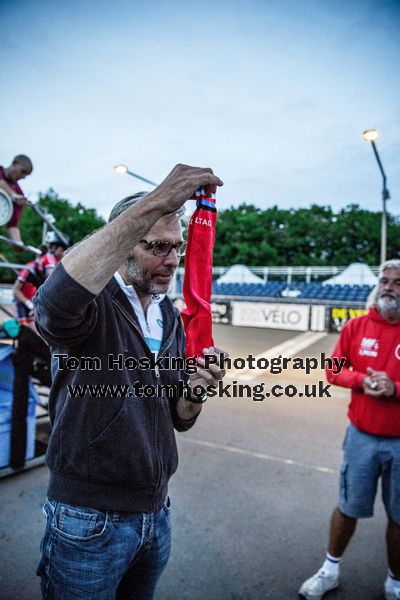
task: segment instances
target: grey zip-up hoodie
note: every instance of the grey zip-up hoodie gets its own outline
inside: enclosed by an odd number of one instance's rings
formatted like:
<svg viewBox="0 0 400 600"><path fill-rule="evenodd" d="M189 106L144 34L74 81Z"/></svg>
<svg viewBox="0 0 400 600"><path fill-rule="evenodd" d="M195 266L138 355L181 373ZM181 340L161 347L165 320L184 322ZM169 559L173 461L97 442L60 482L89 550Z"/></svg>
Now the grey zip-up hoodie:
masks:
<svg viewBox="0 0 400 600"><path fill-rule="evenodd" d="M180 418L176 410L178 392L170 399L165 394L150 398L140 397L132 392L132 384L137 381L144 385L178 384L179 380L187 383L188 377L184 370L160 369L118 368L118 359L151 357L151 353L144 339L135 312L114 277L97 297L74 280L60 263L53 273L39 289L34 299L37 328L50 347L53 357L53 382L49 399L49 408L52 430L46 461L50 469L48 496L60 502L106 510L137 511L147 512L157 510L166 498L168 480L177 468L178 460L174 429L184 431L191 427L196 419L188 421ZM167 297L160 304L164 323L163 338L158 358L167 357L184 357L185 340L182 322L177 311ZM128 385L130 392L124 397L109 388L103 397L91 397L88 391L72 396L67 386L88 385ZM53 355L68 355L69 359L59 358L55 359ZM129 360L129 367L137 361Z"/></svg>

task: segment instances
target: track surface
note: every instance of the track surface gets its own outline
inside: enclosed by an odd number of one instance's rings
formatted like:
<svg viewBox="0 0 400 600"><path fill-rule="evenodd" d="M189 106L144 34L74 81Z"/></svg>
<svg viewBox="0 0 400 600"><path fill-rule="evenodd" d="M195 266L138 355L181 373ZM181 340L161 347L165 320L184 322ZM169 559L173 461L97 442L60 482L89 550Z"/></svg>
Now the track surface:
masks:
<svg viewBox="0 0 400 600"><path fill-rule="evenodd" d="M180 466L170 485L173 525L173 549L171 559L158 588L155 600L289 600L297 598L297 591L302 581L318 569L324 556L329 516L337 500L338 472L341 460L341 443L347 423L346 410L349 396L347 390L331 387L332 398L269 398L260 403L248 398L229 398L209 400L195 427L187 433L178 435ZM3 600L28 600L39 598L39 585L35 573L43 525L42 506L46 488L47 470L42 467L0 482L0 557L1 561L0 596ZM375 518L361 521L342 565L342 587L327 596L332 600L383 600L382 587L386 572L384 539L385 517L378 496ZM290 332L224 326L215 326L215 343L235 357L260 354L301 334ZM320 371L307 375L299 371L288 370L279 375L255 373L250 385L263 382L302 386L324 378ZM331 351L338 336L328 335L296 355L304 357Z"/></svg>

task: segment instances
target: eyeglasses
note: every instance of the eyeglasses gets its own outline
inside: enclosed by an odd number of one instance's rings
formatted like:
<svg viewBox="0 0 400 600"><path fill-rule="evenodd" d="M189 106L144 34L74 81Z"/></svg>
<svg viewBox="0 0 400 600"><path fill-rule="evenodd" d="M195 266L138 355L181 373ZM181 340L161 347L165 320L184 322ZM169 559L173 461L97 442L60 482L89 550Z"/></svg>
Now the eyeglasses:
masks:
<svg viewBox="0 0 400 600"><path fill-rule="evenodd" d="M153 255L160 257L167 257L170 253L172 249L175 249L178 257L184 256L185 254L187 243L186 241L179 242L175 244L165 241L148 241L143 239L139 242L147 246L146 251L152 251Z"/></svg>

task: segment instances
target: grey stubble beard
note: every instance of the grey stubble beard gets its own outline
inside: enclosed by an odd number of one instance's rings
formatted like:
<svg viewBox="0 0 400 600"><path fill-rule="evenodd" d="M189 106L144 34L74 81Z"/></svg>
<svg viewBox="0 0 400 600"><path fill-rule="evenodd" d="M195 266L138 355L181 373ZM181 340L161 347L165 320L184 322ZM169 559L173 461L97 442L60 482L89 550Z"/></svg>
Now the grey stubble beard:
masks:
<svg viewBox="0 0 400 600"><path fill-rule="evenodd" d="M156 284L149 281L145 281L144 278L143 268L131 253L128 257L124 266L125 270L125 278L128 285L132 285L136 291L143 294L156 295L166 293L165 286Z"/></svg>

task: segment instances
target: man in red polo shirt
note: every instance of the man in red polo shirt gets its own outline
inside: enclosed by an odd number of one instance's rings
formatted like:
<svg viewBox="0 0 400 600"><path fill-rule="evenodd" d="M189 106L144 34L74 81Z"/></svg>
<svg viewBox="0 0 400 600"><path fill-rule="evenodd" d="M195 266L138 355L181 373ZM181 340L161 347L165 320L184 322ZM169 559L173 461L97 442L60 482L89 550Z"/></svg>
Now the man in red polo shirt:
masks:
<svg viewBox="0 0 400 600"><path fill-rule="evenodd" d="M10 195L13 201L13 212L10 220L7 224L8 233L10 238L16 241L22 241L19 229L19 222L23 208L27 205L27 201L22 190L17 182L32 173L33 167L32 162L28 156L20 154L16 156L9 167L5 168L0 165L0 188Z"/></svg>

